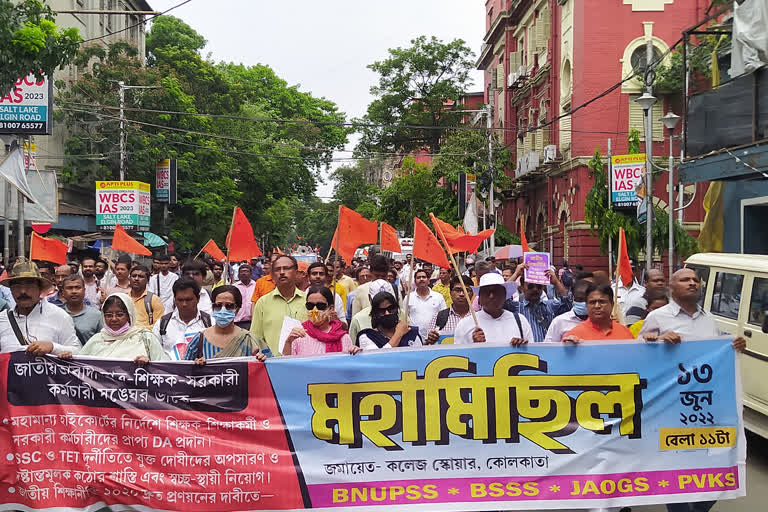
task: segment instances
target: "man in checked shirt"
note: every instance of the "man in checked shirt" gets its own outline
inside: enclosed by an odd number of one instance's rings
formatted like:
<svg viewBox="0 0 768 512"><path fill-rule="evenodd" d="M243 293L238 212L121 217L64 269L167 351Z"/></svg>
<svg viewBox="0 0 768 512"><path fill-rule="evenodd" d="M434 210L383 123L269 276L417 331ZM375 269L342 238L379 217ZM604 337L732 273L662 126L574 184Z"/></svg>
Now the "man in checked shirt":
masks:
<svg viewBox="0 0 768 512"><path fill-rule="evenodd" d="M438 312L433 317L429 325L427 337L424 343L429 345L434 344L439 340L441 336L453 336L457 324L464 318L470 315L470 309L473 299L472 282L471 278L464 276L454 276L450 282L450 293L452 301L451 307ZM459 279L463 281L469 295L468 298L464 293Z"/></svg>

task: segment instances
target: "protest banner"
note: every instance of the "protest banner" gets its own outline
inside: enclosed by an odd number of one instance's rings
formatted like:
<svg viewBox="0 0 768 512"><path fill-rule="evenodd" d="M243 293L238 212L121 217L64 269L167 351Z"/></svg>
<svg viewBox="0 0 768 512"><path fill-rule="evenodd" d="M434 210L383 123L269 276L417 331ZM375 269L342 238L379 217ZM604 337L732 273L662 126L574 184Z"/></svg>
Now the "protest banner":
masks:
<svg viewBox="0 0 768 512"><path fill-rule="evenodd" d="M127 230L148 230L150 226L150 188L149 184L137 181L96 181L96 223L99 229L111 231L115 229L115 225L119 224Z"/></svg>
<svg viewBox="0 0 768 512"><path fill-rule="evenodd" d="M524 252L523 257L523 263L528 266L524 272L525 282L528 283L546 285L550 284L550 280L546 273L550 266L550 254L542 252Z"/></svg>
<svg viewBox="0 0 768 512"><path fill-rule="evenodd" d="M438 347L316 357L273 358L265 364L246 359L210 361L204 367L185 363L153 363L141 368L131 362L84 359L33 358L20 352L0 355L0 380L9 384L0 397L0 440L6 448L0 459L0 510L39 510L55 506L94 510L104 506L194 512L382 507L387 509L470 510L589 508L726 499L745 495L745 448L735 355L729 339L716 339L671 345L644 343L533 344L517 349L504 345Z"/></svg>

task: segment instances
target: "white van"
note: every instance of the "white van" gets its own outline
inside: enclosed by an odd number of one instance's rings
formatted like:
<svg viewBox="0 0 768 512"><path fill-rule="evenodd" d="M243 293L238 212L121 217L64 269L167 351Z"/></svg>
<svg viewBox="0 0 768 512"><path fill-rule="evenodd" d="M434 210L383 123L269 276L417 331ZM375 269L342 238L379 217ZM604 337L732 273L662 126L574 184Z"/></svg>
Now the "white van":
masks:
<svg viewBox="0 0 768 512"><path fill-rule="evenodd" d="M768 439L768 333L768 255L709 253L694 254L686 260L686 266L695 270L701 280L702 285L701 306L714 316L721 331L737 336L743 336L747 342L747 348L740 357L743 388L744 420L746 428Z"/></svg>

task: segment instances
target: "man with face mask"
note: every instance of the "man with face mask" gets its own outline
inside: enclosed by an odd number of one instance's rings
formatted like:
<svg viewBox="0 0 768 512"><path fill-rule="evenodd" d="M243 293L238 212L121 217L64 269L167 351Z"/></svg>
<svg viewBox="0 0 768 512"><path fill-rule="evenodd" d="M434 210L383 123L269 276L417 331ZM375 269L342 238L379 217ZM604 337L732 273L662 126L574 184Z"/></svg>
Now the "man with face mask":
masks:
<svg viewBox="0 0 768 512"><path fill-rule="evenodd" d="M591 283L586 280L580 280L575 283L573 290L573 305L572 309L554 318L551 323L544 338L544 342L561 342L564 335L579 324L587 319L586 296L586 290Z"/></svg>

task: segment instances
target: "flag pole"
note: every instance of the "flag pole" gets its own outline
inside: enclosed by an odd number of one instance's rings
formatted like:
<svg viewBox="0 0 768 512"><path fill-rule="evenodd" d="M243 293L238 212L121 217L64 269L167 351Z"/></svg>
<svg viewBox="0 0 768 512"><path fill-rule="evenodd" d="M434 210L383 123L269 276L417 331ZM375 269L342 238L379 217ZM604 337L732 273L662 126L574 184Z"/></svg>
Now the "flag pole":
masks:
<svg viewBox="0 0 768 512"><path fill-rule="evenodd" d="M202 254L204 249L212 240L213 239L209 239L209 242L204 245L203 247L197 254L193 259L195 260Z"/></svg>
<svg viewBox="0 0 768 512"><path fill-rule="evenodd" d="M412 260L409 270L408 293L406 297L404 308L406 325L408 325L409 317L409 301L412 290L413 275L414 275L415 260Z"/></svg>
<svg viewBox="0 0 768 512"><path fill-rule="evenodd" d="M226 241L228 242L227 247L227 251L226 256L224 261L225 277L225 283L231 284L231 280L229 264L229 257L230 249L232 242L231 238L237 209L237 207L234 207L233 210L232 220L230 226L229 235Z"/></svg>
<svg viewBox="0 0 768 512"><path fill-rule="evenodd" d="M430 217L432 220L435 230L438 234L440 239L444 246L456 273L463 292L469 302L469 296L468 291L463 281L461 273L452 252L450 250L444 235L438 224L434 222L434 215L430 211ZM469 309L476 327L479 328L479 324L471 301L469 304Z"/></svg>
<svg viewBox="0 0 768 512"><path fill-rule="evenodd" d="M617 262L615 271L614 296L612 312L612 318L617 321L619 312L618 305L618 285L620 278L619 272L620 266L620 262ZM618 257L620 261L622 251L622 239L621 232L623 228L620 228L618 239Z"/></svg>

